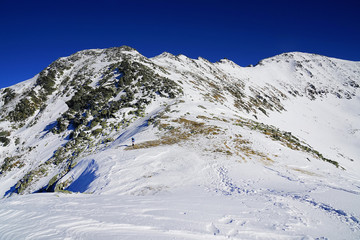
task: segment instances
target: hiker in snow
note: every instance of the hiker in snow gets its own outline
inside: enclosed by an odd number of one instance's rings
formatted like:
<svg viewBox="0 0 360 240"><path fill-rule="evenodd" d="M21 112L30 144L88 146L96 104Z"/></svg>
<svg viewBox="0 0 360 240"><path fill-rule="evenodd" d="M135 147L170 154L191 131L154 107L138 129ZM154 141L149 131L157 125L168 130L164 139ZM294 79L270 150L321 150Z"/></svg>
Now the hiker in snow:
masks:
<svg viewBox="0 0 360 240"><path fill-rule="evenodd" d="M132 137L132 145L134 148L135 141L134 137Z"/></svg>

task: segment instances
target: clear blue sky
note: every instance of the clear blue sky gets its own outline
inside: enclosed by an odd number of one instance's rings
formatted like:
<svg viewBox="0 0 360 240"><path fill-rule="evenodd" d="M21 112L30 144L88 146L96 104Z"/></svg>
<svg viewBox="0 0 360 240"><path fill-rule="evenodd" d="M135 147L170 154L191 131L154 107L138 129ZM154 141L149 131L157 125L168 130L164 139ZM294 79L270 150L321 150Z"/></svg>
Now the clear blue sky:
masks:
<svg viewBox="0 0 360 240"><path fill-rule="evenodd" d="M259 60L285 52L294 51L310 52L343 59L360 61L360 1L320 1L312 0L290 1L248 0L244 1L210 0L148 0L144 1L136 0L119 1L112 0L82 1L76 0L48 1L38 0L16 1L0 0L0 89L28 79L38 73L59 57L70 55L79 50L95 48L105 48L124 45L131 46L147 57L152 57L166 51L175 54L183 54L193 58L201 56L213 62L223 58L228 58L242 66L256 64Z"/></svg>

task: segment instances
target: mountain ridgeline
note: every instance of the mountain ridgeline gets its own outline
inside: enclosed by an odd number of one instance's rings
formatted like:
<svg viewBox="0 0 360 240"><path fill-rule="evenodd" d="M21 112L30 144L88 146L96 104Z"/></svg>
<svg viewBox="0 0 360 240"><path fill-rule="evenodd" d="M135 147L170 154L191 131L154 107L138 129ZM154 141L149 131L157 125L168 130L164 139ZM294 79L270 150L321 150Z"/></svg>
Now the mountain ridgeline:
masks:
<svg viewBox="0 0 360 240"><path fill-rule="evenodd" d="M116 48L86 50L58 59L32 79L0 90L0 196L49 191L71 191L71 184L77 180L67 176L82 159L109 148L122 147L119 143L130 130L142 127L141 131L151 131L156 138L137 142L136 147L126 146L119 151L137 150L177 144L185 146L202 137L211 142L198 150L245 160L256 159L268 164L276 164L276 154L261 150L261 141L243 137L242 130L251 132L292 151L301 153L309 159L316 159L329 167L334 167L346 172L352 163L360 160L354 158L353 150L339 149L328 152L323 146L314 146L310 133L304 134L307 130L294 123L292 127L274 120L291 113L301 114L295 107L304 104L310 108L327 102L341 104L359 101L360 63L341 60L318 55L294 52L280 55L260 61L256 66L243 68L228 60L212 63L203 58L191 59L183 55L175 56L167 52L153 58L146 58L130 47L124 46ZM353 121L349 130L355 139L359 138L357 125ZM237 126L239 133L228 133L223 123ZM223 139L232 139L224 144ZM146 125L138 125L139 120Z"/></svg>

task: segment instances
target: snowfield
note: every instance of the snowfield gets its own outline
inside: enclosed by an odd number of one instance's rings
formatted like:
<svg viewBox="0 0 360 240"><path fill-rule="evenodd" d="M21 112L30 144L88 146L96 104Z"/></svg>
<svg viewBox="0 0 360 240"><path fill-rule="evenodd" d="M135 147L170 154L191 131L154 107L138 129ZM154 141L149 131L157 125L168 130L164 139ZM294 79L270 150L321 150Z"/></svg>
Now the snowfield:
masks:
<svg viewBox="0 0 360 240"><path fill-rule="evenodd" d="M0 195L0 239L137 239L360 239L360 93L360 63L340 60L304 53L290 53L263 60L255 67L243 68L226 59L214 64L202 58L194 60L182 55L176 56L165 53L149 60L135 51L119 50L124 56L151 68L161 77L166 77L178 83L183 88L183 94L172 98L160 97L158 91L141 115L131 115L131 107L121 109L106 123L126 122L119 128L106 128L105 123L100 123L91 130L103 128L103 133L88 138L86 148L79 153L75 152L65 158L66 165L46 164L53 155L73 139L68 135L74 130L69 127L60 134L51 132L60 116L71 107L68 102L75 94L75 87L66 93L66 86L61 84L62 79L82 71L89 71L93 77L89 85L95 88L116 56L116 50L87 50L71 56L75 65L65 70L58 80L59 90L48 97L46 110L36 112L36 123L30 118L21 126L11 131L11 139L20 138L20 146L12 142L7 146L0 146ZM12 87L17 94L11 106L0 102L5 112L14 107L24 89L29 89L35 84L36 78ZM12 122L5 120L0 123L0 130L11 129ZM110 81L117 81L124 76L116 70ZM124 102L123 91L111 99ZM20 161L8 168L9 156ZM135 100L145 93L140 89L135 95ZM135 147L131 146L131 137L135 137ZM20 192L19 185L29 182Z"/></svg>
<svg viewBox="0 0 360 240"><path fill-rule="evenodd" d="M181 190L174 193L163 193L152 196L130 196L73 194L69 195L59 194L40 194L21 196L3 201L0 215L2 220L1 229L1 239L8 239L324 239L329 236L334 239L356 239L358 228L355 223L341 212L321 203L312 202L308 199L298 199L276 193L265 193L254 194L246 193L225 197L221 195L208 192L201 188L194 187L185 191Z"/></svg>

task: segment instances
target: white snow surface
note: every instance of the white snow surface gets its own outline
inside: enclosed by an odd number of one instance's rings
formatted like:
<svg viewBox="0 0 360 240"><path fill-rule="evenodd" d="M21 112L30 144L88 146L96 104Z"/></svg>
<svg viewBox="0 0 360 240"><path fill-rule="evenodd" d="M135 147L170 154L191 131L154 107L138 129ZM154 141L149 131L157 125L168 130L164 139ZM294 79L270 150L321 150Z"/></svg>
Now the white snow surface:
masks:
<svg viewBox="0 0 360 240"><path fill-rule="evenodd" d="M349 87L346 83L350 78L360 85L360 63L301 53L290 53L263 60L255 67L242 68L229 60L211 63L201 58L194 60L183 55L175 56L169 53L164 53L154 58L147 59L144 64L156 66L157 73L179 82L184 90L185 95L173 100L156 100L147 108L145 117L135 119L128 127L112 134L114 141L106 145L97 146L95 150L78 158L76 166L61 179L59 183L70 181L70 185L65 189L74 193L66 194L61 192L18 195L7 194L26 173L51 157L57 148L66 143L66 139L45 131L49 124L54 123L59 115L67 110L66 102L69 98L52 98L48 100L49 107L31 128L22 127L13 134L25 142L25 146L35 146L35 150L28 153L25 166L0 177L0 213L0 239L138 239L338 239L360 239L360 98L359 89ZM232 96L224 94L223 102L210 101L203 96L207 89L201 84L193 84L196 75L220 85L225 81L232 83L243 81L246 94L252 94L249 86L268 90L273 86L286 94L287 98L282 101L285 111L267 111L268 115L250 113L234 108ZM148 119L156 117L164 113L163 121L176 125L174 120L182 118L221 129L221 133L213 136L195 135L184 141L169 145L164 144L147 148L131 148L131 137L136 139L135 145L159 139L163 131L148 123ZM305 152L293 150L255 130L234 124L239 116L274 126L283 131L288 131L330 159L337 161L341 167L336 167ZM80 69L82 63L94 61L92 67L98 72L107 65L101 57L90 61L82 50L81 60L73 67ZM240 136L256 154L236 154L236 139ZM311 100L305 93L309 82L328 93ZM30 190L35 191L46 185L56 173L56 169L51 173L33 184ZM36 78L12 87L18 92L34 83ZM11 144L10 148L0 147L1 156L20 150ZM340 93L350 92L351 99L339 98L332 94L340 89ZM139 60L145 58L135 51L127 53ZM293 96L287 91L300 90L302 95ZM94 76L93 86L100 77L100 73ZM10 127L8 123L1 122L0 128ZM90 50L100 54L102 50Z"/></svg>

